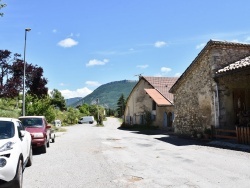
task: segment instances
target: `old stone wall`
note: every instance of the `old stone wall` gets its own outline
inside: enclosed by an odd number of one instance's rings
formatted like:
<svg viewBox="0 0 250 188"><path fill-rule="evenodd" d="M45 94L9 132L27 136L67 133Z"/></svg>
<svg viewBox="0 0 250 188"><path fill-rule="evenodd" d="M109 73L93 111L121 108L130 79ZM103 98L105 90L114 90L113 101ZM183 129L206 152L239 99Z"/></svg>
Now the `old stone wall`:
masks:
<svg viewBox="0 0 250 188"><path fill-rule="evenodd" d="M231 114L227 113L225 109L232 107L229 101L230 97L225 94L227 93L220 92L219 97L220 104L215 104L218 102L218 98L216 96L216 88L217 84L214 79L215 73L218 69L222 68L229 64L239 60L249 55L250 55L250 47L232 46L215 46L200 56L199 58L185 74L185 75L182 79L181 84L176 90L174 94L175 116L174 124L175 132L183 134L191 134L194 130L197 131L203 132L205 127L210 127L216 124L216 118L218 118L218 122L226 122L230 121L230 117L225 117ZM226 95L223 97L220 95ZM217 88L224 87L221 86Z"/></svg>
<svg viewBox="0 0 250 188"><path fill-rule="evenodd" d="M174 122L175 132L183 134L190 134L194 130L199 132L203 131L204 127L209 127L211 124L211 118L213 98L213 93L211 87L213 80L211 77L211 72L209 64L209 56L204 56L202 60L195 65L192 70L185 79L181 87L177 91L174 96L175 112L175 118Z"/></svg>

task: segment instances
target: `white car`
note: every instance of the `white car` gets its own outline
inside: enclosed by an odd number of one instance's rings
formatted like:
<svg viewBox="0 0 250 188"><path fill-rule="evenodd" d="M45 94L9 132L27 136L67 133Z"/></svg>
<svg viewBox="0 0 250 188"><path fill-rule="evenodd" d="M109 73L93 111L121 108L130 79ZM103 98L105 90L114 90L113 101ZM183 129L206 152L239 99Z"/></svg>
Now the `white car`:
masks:
<svg viewBox="0 0 250 188"><path fill-rule="evenodd" d="M24 167L32 165L32 154L31 137L30 133L25 130L20 120L12 118L6 118L0 117L0 187L22 187L23 173Z"/></svg>
<svg viewBox="0 0 250 188"><path fill-rule="evenodd" d="M81 118L80 119L78 122L79 124L86 123L93 124L94 122L94 117L92 116L85 116Z"/></svg>

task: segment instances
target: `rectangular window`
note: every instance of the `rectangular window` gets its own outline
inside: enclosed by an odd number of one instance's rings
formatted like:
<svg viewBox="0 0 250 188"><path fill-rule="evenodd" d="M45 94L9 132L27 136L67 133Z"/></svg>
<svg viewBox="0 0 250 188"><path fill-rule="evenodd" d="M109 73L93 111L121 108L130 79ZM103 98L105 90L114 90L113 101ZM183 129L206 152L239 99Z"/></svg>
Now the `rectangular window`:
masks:
<svg viewBox="0 0 250 188"><path fill-rule="evenodd" d="M156 102L154 100L152 103L152 110L156 110Z"/></svg>

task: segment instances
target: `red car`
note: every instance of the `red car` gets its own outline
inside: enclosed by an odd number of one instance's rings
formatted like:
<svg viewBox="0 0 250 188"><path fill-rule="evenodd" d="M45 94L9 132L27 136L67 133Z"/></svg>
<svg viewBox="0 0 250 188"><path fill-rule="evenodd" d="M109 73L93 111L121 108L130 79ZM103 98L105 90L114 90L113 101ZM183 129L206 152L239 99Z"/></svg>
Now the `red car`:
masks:
<svg viewBox="0 0 250 188"><path fill-rule="evenodd" d="M49 147L50 143L51 135L51 127L47 122L44 116L23 116L19 117L19 121L20 120L27 131L30 132L32 139L32 148L35 148L40 147L42 151L42 153L46 153L47 147ZM54 142L54 138L52 138L52 142Z"/></svg>

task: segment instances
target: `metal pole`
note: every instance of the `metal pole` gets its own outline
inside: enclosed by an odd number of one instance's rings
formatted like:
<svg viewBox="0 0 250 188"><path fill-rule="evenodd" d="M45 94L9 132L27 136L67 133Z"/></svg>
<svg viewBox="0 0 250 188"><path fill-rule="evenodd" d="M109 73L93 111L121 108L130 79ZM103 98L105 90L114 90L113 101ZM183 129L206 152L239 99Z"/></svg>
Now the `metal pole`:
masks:
<svg viewBox="0 0 250 188"><path fill-rule="evenodd" d="M99 121L99 108L98 107L99 101L98 97L97 100L97 105L98 117L98 123Z"/></svg>
<svg viewBox="0 0 250 188"><path fill-rule="evenodd" d="M25 37L24 52L24 60L23 75L23 98L22 105L23 103L22 108L22 115L25 116L25 83L26 69L25 52L26 54L26 45L27 31L28 31L32 30L30 28L26 28L25 31Z"/></svg>

